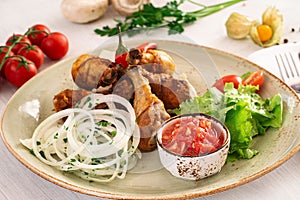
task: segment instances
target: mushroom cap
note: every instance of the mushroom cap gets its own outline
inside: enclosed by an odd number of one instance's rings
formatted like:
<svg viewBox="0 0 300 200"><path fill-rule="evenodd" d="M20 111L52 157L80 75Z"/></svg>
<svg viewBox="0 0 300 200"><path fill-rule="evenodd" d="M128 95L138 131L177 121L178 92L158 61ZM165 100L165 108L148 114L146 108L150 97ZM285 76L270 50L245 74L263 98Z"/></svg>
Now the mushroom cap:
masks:
<svg viewBox="0 0 300 200"><path fill-rule="evenodd" d="M114 9L121 15L126 16L130 16L132 13L137 11L143 9L143 5L148 3L151 1L149 0L111 0L111 3Z"/></svg>
<svg viewBox="0 0 300 200"><path fill-rule="evenodd" d="M72 22L79 23L88 23L96 20L103 16L108 8L109 2L108 0L63 0L61 3L61 10L64 17Z"/></svg>

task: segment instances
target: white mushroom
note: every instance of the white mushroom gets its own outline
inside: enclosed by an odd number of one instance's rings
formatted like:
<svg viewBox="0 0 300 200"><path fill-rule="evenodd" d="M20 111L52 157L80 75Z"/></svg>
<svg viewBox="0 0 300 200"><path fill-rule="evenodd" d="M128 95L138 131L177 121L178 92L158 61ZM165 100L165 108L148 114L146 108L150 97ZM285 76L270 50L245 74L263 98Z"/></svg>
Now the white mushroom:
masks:
<svg viewBox="0 0 300 200"><path fill-rule="evenodd" d="M78 23L87 23L98 19L104 15L108 7L109 1L110 0L62 0L61 5L61 11L65 18L73 22Z"/></svg>
<svg viewBox="0 0 300 200"><path fill-rule="evenodd" d="M131 15L132 13L137 11L143 9L143 5L148 3L151 1L149 0L111 0L111 3L113 7L120 15L127 16Z"/></svg>

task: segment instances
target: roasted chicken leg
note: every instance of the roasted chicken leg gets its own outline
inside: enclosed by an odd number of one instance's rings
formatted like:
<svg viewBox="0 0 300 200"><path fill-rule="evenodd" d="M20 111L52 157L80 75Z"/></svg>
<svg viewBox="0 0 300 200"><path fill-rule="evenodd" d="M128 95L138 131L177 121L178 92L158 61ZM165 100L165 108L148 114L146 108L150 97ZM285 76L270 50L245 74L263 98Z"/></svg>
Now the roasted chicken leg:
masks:
<svg viewBox="0 0 300 200"><path fill-rule="evenodd" d="M76 105L76 103L83 98L88 95L92 93L91 92L86 90L81 89L75 90L69 89L65 89L58 93L53 97L53 101L54 109L57 113L58 112L65 109L72 108ZM106 106L106 104L99 104L99 105L95 107L99 109L101 108L105 108Z"/></svg>
<svg viewBox="0 0 300 200"><path fill-rule="evenodd" d="M111 62L110 60L87 54L82 54L84 55L79 56L72 66L72 77L77 86L83 89L88 90L94 90L101 91L101 93L109 93L114 83L118 80L119 72L118 68L116 67L115 63Z"/></svg>
<svg viewBox="0 0 300 200"><path fill-rule="evenodd" d="M142 151L153 151L156 147L156 132L164 121L170 118L170 115L166 111L163 102L155 95L151 91L150 87L149 82L146 78L142 76L139 67L135 67L130 69L127 74L130 78L134 86L135 98L134 96L133 106L136 114L138 127L140 127L141 137L139 145L139 149Z"/></svg>

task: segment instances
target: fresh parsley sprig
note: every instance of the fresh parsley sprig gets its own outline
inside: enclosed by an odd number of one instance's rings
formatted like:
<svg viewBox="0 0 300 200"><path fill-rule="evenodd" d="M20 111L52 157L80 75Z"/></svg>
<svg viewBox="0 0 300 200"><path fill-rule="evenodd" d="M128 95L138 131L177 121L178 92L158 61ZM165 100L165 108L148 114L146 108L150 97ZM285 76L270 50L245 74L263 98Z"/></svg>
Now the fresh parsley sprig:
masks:
<svg viewBox="0 0 300 200"><path fill-rule="evenodd" d="M217 12L225 8L245 0L233 0L222 3L212 5L208 6L195 2L191 0L187 0L189 2L201 7L201 9L199 10L188 12L182 10L178 7L183 4L186 0L174 0L166 3L163 7L156 7L151 3L145 4L143 10L136 11L130 16L126 17L123 21L118 19L113 19L116 23L115 27L103 26L102 29L94 29L95 33L104 36L112 36L118 34L118 27L120 27L121 32L132 31L138 31L144 29L150 29L157 28L168 27L168 34L176 34L184 32L184 25L186 25L194 22L198 19L212 14Z"/></svg>

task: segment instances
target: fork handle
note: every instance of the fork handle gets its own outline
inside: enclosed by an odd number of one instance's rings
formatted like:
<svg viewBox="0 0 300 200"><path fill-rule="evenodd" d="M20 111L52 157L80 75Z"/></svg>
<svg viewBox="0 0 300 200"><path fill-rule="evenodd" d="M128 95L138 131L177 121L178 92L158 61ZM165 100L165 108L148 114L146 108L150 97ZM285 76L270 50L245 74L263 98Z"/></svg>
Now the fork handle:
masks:
<svg viewBox="0 0 300 200"><path fill-rule="evenodd" d="M300 93L300 82L299 84L295 84L291 85L291 89L292 88L298 93Z"/></svg>

